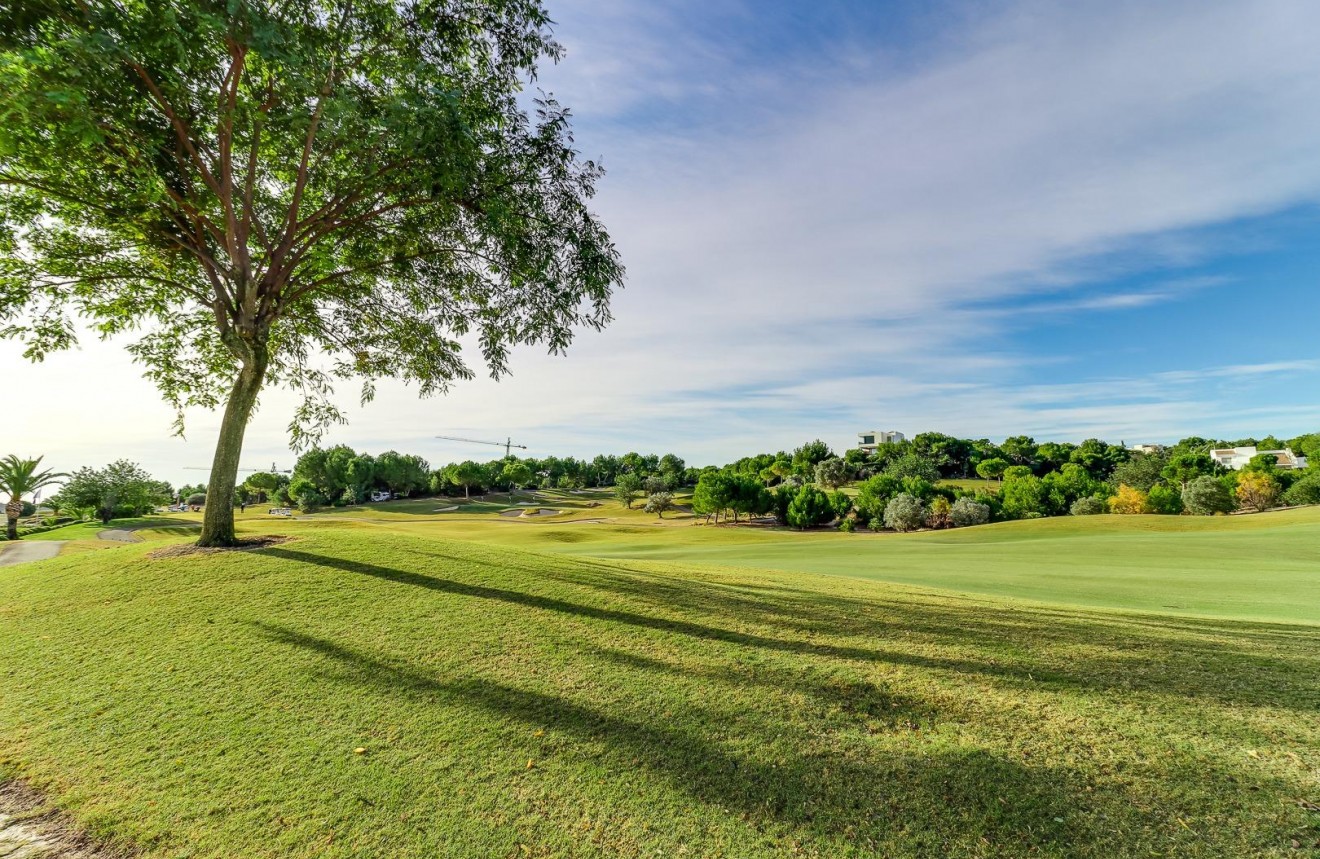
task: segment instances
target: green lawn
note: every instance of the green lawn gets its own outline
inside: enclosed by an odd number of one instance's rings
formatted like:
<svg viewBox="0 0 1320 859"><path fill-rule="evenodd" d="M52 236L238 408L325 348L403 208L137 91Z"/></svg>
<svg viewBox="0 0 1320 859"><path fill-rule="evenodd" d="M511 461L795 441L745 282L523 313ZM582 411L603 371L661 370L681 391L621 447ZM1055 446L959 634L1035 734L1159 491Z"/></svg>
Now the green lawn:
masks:
<svg viewBox="0 0 1320 859"><path fill-rule="evenodd" d="M648 524L654 517L606 509L621 525L425 518L355 521L319 516L273 522L245 516L243 528L294 534L297 540L265 551L150 560L146 554L171 538L0 570L0 772L30 779L98 836L136 846L147 857L859 856L1254 857L1311 855L1320 845L1320 816L1298 800L1320 801L1320 626L1073 608L1068 574L1057 574L1054 605L948 593L959 564L982 566L986 577L1010 583L1007 557L1030 560L1042 577L1107 544L1178 539L1189 568L1267 534L1289 543L1238 574L1263 595L1242 614L1265 613L1282 557L1316 543L1317 519L1283 514L1191 524L1088 519L903 537L790 533ZM801 554L841 563L849 551L906 558L890 570L755 570L758 551L784 566L794 540ZM644 540L713 556L700 561L572 556L543 550L590 547L577 534L602 535L600 554L662 555ZM1320 601L1293 575L1291 614L1320 618ZM1179 589L1169 551L1151 573L1152 589ZM880 582L925 564L932 582Z"/></svg>
<svg viewBox="0 0 1320 859"><path fill-rule="evenodd" d="M48 531L22 537L23 540L46 541L52 540L56 541L96 539L100 532L110 529L134 529L152 527L166 528L184 524L189 520L172 517L144 517L138 518L112 520L109 524L103 524L99 521L74 523Z"/></svg>

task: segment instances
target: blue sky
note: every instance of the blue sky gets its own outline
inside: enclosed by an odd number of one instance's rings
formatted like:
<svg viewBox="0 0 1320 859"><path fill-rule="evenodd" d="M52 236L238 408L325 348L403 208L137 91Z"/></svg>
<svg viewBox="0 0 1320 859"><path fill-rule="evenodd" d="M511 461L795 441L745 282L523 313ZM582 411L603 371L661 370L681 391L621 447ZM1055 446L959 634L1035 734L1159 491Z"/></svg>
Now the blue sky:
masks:
<svg viewBox="0 0 1320 859"><path fill-rule="evenodd" d="M843 448L863 429L936 430L969 436L1164 441L1191 434L1224 437L1320 431L1320 350L1312 322L1320 262L1320 59L1320 5L1304 2L800 2L547 0L568 56L537 82L575 110L578 144L609 169L596 202L630 269L610 330L582 335L565 358L519 349L510 379L461 384L446 398L420 401L403 386L387 386L328 439L376 451L393 447L443 462L486 452L437 442L432 435L519 436L536 455L671 450L698 464L821 438ZM127 454L177 481L208 461L218 417L192 413L187 442L168 438L170 416L116 344L87 343L80 351L19 372L18 400L39 405L1 449L50 455L61 469ZM248 436L251 463L290 459L284 439L292 399L270 391ZM17 350L0 343L8 367Z"/></svg>

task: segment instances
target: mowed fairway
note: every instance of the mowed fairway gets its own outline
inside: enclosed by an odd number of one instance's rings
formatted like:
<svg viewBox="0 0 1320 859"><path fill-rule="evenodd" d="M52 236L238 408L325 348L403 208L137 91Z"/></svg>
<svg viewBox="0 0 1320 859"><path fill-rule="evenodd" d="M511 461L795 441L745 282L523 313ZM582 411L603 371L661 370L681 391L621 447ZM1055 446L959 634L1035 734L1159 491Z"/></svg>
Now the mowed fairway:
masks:
<svg viewBox="0 0 1320 859"><path fill-rule="evenodd" d="M1135 516L1066 517L909 535L769 532L752 529L687 528L677 536L653 528L589 526L570 531L543 526L538 536L545 547L574 554L741 566L858 577L992 595L1084 606L1257 620L1320 623L1320 507L1253 516L1218 518Z"/></svg>
<svg viewBox="0 0 1320 859"><path fill-rule="evenodd" d="M22 776L46 792L96 835L136 846L148 857L317 856L900 856L1213 857L1310 855L1320 849L1320 780L1320 646L1314 583L1315 517L1263 516L1125 536L1136 546L1177 541L1151 561L1148 590L1166 600L1171 571L1196 569L1244 542L1297 529L1294 541L1256 569L1214 568L1235 594L1258 595L1240 614L1292 619L1274 622L1081 608L1066 584L1028 594L1032 575L1058 583L1111 566L1132 589L1141 577L1135 554L1115 554L1106 529L1132 527L1109 519L1072 534L1046 522L908 537L788 534L636 524L448 519L360 512L244 526L293 535L294 541L258 552L148 559L156 541L0 570L0 775ZM665 561L571 556L544 548L664 557ZM1286 571L1291 607L1268 596L1278 570ZM977 596L940 592L982 572ZM987 596L987 579L1004 592L1042 603Z"/></svg>

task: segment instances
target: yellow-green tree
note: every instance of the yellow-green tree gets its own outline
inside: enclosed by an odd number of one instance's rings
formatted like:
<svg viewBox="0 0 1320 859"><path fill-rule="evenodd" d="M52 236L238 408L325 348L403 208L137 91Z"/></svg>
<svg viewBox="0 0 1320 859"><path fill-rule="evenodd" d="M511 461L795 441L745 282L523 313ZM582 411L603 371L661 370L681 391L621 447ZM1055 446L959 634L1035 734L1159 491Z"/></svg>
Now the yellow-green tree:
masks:
<svg viewBox="0 0 1320 859"><path fill-rule="evenodd" d="M1278 482L1268 473L1253 471L1245 471L1239 475L1236 492L1239 503L1244 508L1262 512L1274 506L1278 500L1280 489Z"/></svg>
<svg viewBox="0 0 1320 859"><path fill-rule="evenodd" d="M1147 493L1139 489L1123 484L1118 489L1117 493L1109 500L1110 512L1117 514L1140 514L1149 512L1149 501Z"/></svg>

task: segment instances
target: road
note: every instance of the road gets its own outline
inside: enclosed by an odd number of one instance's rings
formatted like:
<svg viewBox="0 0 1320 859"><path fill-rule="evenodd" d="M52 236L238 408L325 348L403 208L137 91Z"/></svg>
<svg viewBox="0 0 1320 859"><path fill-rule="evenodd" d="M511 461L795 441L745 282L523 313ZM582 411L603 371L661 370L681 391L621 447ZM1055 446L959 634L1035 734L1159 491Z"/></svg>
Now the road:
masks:
<svg viewBox="0 0 1320 859"><path fill-rule="evenodd" d="M33 540L27 541L10 542L0 546L0 567L8 566L30 561L43 560L55 557L59 552L65 541L43 541Z"/></svg>

